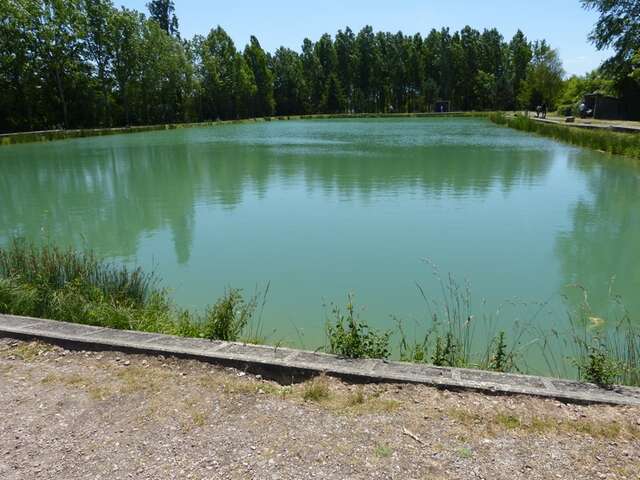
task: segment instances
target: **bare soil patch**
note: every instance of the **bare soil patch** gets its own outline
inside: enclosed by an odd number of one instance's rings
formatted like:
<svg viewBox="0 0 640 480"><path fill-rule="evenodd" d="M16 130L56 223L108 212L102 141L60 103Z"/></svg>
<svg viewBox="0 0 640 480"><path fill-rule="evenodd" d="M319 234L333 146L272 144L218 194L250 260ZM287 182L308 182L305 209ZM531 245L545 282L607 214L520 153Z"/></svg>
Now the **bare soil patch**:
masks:
<svg viewBox="0 0 640 480"><path fill-rule="evenodd" d="M323 376L297 385L280 385L241 371L193 361L109 352L70 351L43 343L0 339L0 479L172 479L295 479L304 478L343 479L640 479L640 407L570 406L557 401L515 396L490 396L469 392L451 392L418 385L353 385Z"/></svg>

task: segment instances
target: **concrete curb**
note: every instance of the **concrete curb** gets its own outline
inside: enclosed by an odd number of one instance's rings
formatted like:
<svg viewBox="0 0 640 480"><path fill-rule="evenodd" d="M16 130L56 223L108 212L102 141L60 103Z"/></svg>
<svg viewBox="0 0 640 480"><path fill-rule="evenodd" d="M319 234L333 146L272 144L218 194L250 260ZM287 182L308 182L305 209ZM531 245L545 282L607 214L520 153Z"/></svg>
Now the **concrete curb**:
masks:
<svg viewBox="0 0 640 480"><path fill-rule="evenodd" d="M427 365L369 359L346 359L328 354L283 348L179 337L152 333L119 330L34 318L0 314L0 336L27 339L38 339L76 348L91 350L115 350L156 355L160 354L193 359L237 367L274 378L293 380L322 373L346 379L364 382L386 382L424 384L446 389L479 391L494 394L519 394L550 398L572 403L589 404L640 405L640 388L622 387L603 389L595 385L567 380L466 369L436 367Z"/></svg>

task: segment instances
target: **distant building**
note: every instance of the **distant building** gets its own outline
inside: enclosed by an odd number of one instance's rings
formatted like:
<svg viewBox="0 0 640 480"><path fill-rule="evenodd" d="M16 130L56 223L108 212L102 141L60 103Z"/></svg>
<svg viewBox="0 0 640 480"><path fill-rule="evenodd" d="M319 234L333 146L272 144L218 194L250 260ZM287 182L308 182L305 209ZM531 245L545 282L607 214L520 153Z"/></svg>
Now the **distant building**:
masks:
<svg viewBox="0 0 640 480"><path fill-rule="evenodd" d="M626 118L626 110L623 102L618 98L597 93L593 93L584 95L583 100L587 111L591 111L591 117L598 119L604 119L613 120Z"/></svg>
<svg viewBox="0 0 640 480"><path fill-rule="evenodd" d="M450 101L446 100L438 100L437 102L436 100L434 107L434 111L440 113L445 113L450 111Z"/></svg>

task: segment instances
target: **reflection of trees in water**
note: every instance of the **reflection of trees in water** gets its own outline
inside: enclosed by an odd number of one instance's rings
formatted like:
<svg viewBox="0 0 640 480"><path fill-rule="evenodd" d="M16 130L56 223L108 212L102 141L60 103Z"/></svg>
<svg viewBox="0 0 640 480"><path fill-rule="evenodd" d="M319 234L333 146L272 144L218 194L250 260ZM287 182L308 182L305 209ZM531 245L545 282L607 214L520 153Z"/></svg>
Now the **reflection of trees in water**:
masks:
<svg viewBox="0 0 640 480"><path fill-rule="evenodd" d="M583 153L571 159L569 166L585 175L590 196L580 199L572 208L572 228L558 237L555 249L560 259L566 284L577 283L588 289L592 307L602 312L606 309L609 285L615 276L613 292L619 294L635 319L640 313L640 300L637 295L640 285L640 170L622 159L610 157L604 161L595 154Z"/></svg>
<svg viewBox="0 0 640 480"><path fill-rule="evenodd" d="M176 253L180 261L188 260L193 228L193 194L191 180L199 177L198 165L187 161L184 146L170 149L114 149L85 151L65 145L66 148L39 149L37 158L3 160L3 174L0 180L0 201L4 206L0 211L0 232L21 235L33 239L47 237L63 243L99 245L102 253L112 256L130 256L135 254L141 233L169 227L174 237ZM180 155L182 160L174 161Z"/></svg>
<svg viewBox="0 0 640 480"><path fill-rule="evenodd" d="M0 235L21 235L33 239L42 238L43 231L55 242L98 245L104 255L131 257L136 253L139 240L144 233L166 228L170 229L179 263L188 262L194 234L196 205L221 205L230 209L241 203L247 190L263 198L271 182L292 183L302 180L310 191L319 187L326 192L368 196L373 192L394 192L418 187L427 195L460 194L485 194L497 186L507 191L519 182L527 184L534 182L547 172L552 161L547 152L502 150L484 147L472 149L445 146L422 148L384 148L362 144L338 151L310 146L303 155L294 149L267 145L251 146L228 143L209 144L205 143L146 145L134 142L112 147L110 142L104 141L87 147L87 142L29 146L2 152L2 174L0 178Z"/></svg>
<svg viewBox="0 0 640 480"><path fill-rule="evenodd" d="M437 197L450 194L456 195L485 194L497 187L509 192L518 183L531 184L544 175L550 167L551 161L547 152L513 151L485 148L468 149L440 146L416 150L406 149L373 149L369 154L351 155L347 149L341 154L325 154L319 162L316 158L298 158L286 156L281 157L280 162L285 165L290 162L302 169L307 184L311 186L320 185L327 191L335 190L339 193L365 195L378 191L391 192L413 188L420 189L426 195Z"/></svg>

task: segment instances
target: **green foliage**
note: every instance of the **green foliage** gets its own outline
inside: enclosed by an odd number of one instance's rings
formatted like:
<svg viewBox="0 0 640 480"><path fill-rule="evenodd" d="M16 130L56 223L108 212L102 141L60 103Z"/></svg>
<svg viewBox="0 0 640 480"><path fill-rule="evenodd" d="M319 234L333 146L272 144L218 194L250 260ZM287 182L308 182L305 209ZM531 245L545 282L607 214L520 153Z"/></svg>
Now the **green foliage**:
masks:
<svg viewBox="0 0 640 480"><path fill-rule="evenodd" d="M200 115L206 119L229 119L242 118L250 116L252 100L257 93L254 73L243 56L236 49L232 40L220 26L210 32L206 39L200 39L193 44L194 54L199 60L196 70L200 79L200 85L202 97L199 101L201 108ZM252 58L258 46L248 51L246 56ZM268 79L263 80L268 83Z"/></svg>
<svg viewBox="0 0 640 480"><path fill-rule="evenodd" d="M416 330L410 338L407 334L405 325L396 319L398 333L400 338L399 355L401 360L419 363L429 363L437 366L450 367L477 368L506 372L518 371L517 359L519 355L516 349L520 332L514 329L514 340L508 343L506 332L500 332L492 338L491 334L494 318L486 316L481 317L481 329L484 333L483 338L489 338L485 345L473 339L477 321L471 311L471 294L469 286L465 284L461 285L450 275L443 279L436 268L432 264L434 276L440 280L441 295L439 299L430 298L420 285L416 285L429 311L429 317L424 324L416 323Z"/></svg>
<svg viewBox="0 0 640 480"><path fill-rule="evenodd" d="M336 75L332 74L327 81L326 88L322 98L323 111L327 113L343 113L346 106L346 102L341 85Z"/></svg>
<svg viewBox="0 0 640 480"><path fill-rule="evenodd" d="M599 50L613 50L613 55L603 63L601 70L614 80L615 87L621 95L627 107L628 114L633 118L638 118L640 107L640 21L640 0L581 0L585 8L595 10L600 16L589 38Z"/></svg>
<svg viewBox="0 0 640 480"><path fill-rule="evenodd" d="M175 14L175 8L173 0L152 0L147 6L149 10L151 18L157 22L163 31L170 35L179 37L178 26L178 20Z"/></svg>
<svg viewBox="0 0 640 480"><path fill-rule="evenodd" d="M506 339L506 333L502 330L493 340L491 343L491 354L489 358L488 367L491 370L502 372L508 372L516 370L514 358L515 356L513 352L509 351Z"/></svg>
<svg viewBox="0 0 640 480"><path fill-rule="evenodd" d="M468 459L472 458L473 456L473 451L468 447L462 447L457 450L458 454L461 458Z"/></svg>
<svg viewBox="0 0 640 480"><path fill-rule="evenodd" d="M450 275L443 279L436 268L432 266L436 277L440 279L442 298L438 301L428 297L422 287L417 286L427 308L431 312L430 319L431 324L428 329L424 339L429 338L432 363L439 366L461 367L470 366L474 363L472 356L472 341L475 323L471 308L471 295L469 285L465 284L461 285Z"/></svg>
<svg viewBox="0 0 640 480"><path fill-rule="evenodd" d="M370 328L365 321L361 321L356 311L353 301L353 295L349 294L346 309L346 314L343 314L339 306L332 304L332 314L333 318L328 320L326 326L330 352L349 358L386 358L390 355L389 344L391 332L379 332Z"/></svg>
<svg viewBox="0 0 640 480"><path fill-rule="evenodd" d="M206 310L203 328L205 337L211 339L217 339L227 341L237 341L251 320L256 310L257 304L257 300L255 297L246 303L243 297L241 290L232 288L227 290L222 298L217 301L215 305Z"/></svg>
<svg viewBox="0 0 640 480"><path fill-rule="evenodd" d="M634 79L634 80L640 84L640 48L632 58L631 64L632 66L632 70L629 76Z"/></svg>
<svg viewBox="0 0 640 480"><path fill-rule="evenodd" d="M308 93L307 82L304 75L303 65L299 54L293 50L282 47L275 52L275 54L271 60L271 68L273 72L274 82L274 97L277 115L299 115L308 112L307 105Z"/></svg>
<svg viewBox="0 0 640 480"><path fill-rule="evenodd" d="M275 105L274 95L273 74L268 65L268 61L267 56L256 37L251 36L250 43L245 49L244 54L245 60L252 72L256 87L254 98L252 100L252 106L251 111L253 116L269 116L274 113Z"/></svg>
<svg viewBox="0 0 640 480"><path fill-rule="evenodd" d="M586 358L579 359L575 362L581 373L582 378L590 382L606 387L612 386L621 372L617 362L611 359L608 351L605 345L598 343L591 345L585 345L584 348L586 352Z"/></svg>
<svg viewBox="0 0 640 480"><path fill-rule="evenodd" d="M117 266L101 262L91 252L79 253L70 249L66 250L51 246L38 247L20 240L13 240L7 248L0 249L0 278L13 279L24 285L29 285L37 290L42 303L39 308L47 308L46 301L53 292L61 291L70 286L91 298L107 297L117 302L126 303L135 306L142 306L154 291L157 280L153 274L146 274L140 269L130 270L123 266Z"/></svg>
<svg viewBox="0 0 640 480"><path fill-rule="evenodd" d="M464 359L460 357L460 348L456 340L451 332L447 332L444 337L440 336L437 337L433 354L431 358L433 364L437 366L460 367L465 366L466 363Z"/></svg>
<svg viewBox="0 0 640 480"><path fill-rule="evenodd" d="M565 115L578 115L578 107L585 94L598 93L605 95L614 95L615 92L612 80L606 77L597 69L581 77L575 75L564 81L563 91L558 100L558 113Z"/></svg>
<svg viewBox="0 0 640 480"><path fill-rule="evenodd" d="M620 75L629 75L633 66L632 59L640 50L640 28L638 20L640 16L640 1L636 0L581 0L585 8L596 10L600 15L595 27L591 33L590 38L600 50L610 48L614 50L614 55L605 63L604 68Z"/></svg>
<svg viewBox="0 0 640 480"><path fill-rule="evenodd" d="M409 340L405 332L402 322L396 319L398 330L400 337L399 353L401 361L416 363L428 363L429 360L428 353L430 346L430 332L426 333L422 341Z"/></svg>
<svg viewBox="0 0 640 480"><path fill-rule="evenodd" d="M578 370L578 377L605 387L615 384L640 385L640 329L634 324L619 297L610 293L610 303L604 318L591 309L588 293L583 287L575 285L582 293L582 301L575 311L570 312L571 330L570 336L574 351L572 361ZM613 329L611 323L615 325Z"/></svg>
<svg viewBox="0 0 640 480"><path fill-rule="evenodd" d="M15 239L5 248L0 248L0 312L28 316L32 316L119 329L147 331L185 336L237 341L245 330L250 330L256 339L259 334L259 325L252 325L259 297L255 296L246 301L239 289L229 289L220 300L201 315L177 307L169 300L167 291L157 288L157 278L138 269L130 270L125 267L101 262L90 252L78 252L71 249L65 250L50 246L38 247ZM265 290L262 306L267 299Z"/></svg>
<svg viewBox="0 0 640 480"><path fill-rule="evenodd" d="M509 44L509 52L512 60L511 65L513 73L513 95L515 99L521 98L520 96L522 88L522 85L526 78L528 70L533 54L531 45L522 31L518 30Z"/></svg>
<svg viewBox="0 0 640 480"><path fill-rule="evenodd" d="M13 278L0 278L0 312L13 313L19 315L28 316L35 312L38 300L38 293L36 289L27 285L21 284Z"/></svg>
<svg viewBox="0 0 640 480"><path fill-rule="evenodd" d="M564 71L557 51L551 48L547 42L543 40L534 42L532 49L532 59L527 68L527 74L520 86L520 91L518 99L520 104L528 109L535 109L537 105L547 104L548 109L553 110L562 91Z"/></svg>
<svg viewBox="0 0 640 480"><path fill-rule="evenodd" d="M517 416L502 414L498 414L495 418L497 423L501 425L505 428L510 430L520 428L522 424L521 420Z"/></svg>
<svg viewBox="0 0 640 480"><path fill-rule="evenodd" d="M0 97L0 131L84 128L222 120L279 115L352 112L356 113L415 112L431 111L436 100L450 100L453 110L515 109L517 99L556 98L555 84L546 73L560 71L559 60L545 42L531 44L521 31L508 43L496 29L479 31L468 26L455 33L446 28L432 31L426 36L374 31L369 25L356 34L348 27L334 36L325 33L316 41L304 39L300 53L281 47L272 55L264 51L253 35L241 53L221 26L186 41L180 38L173 0L155 0L148 2L149 17L135 10L116 8L111 0L3 0L0 27L0 88L5 94Z"/></svg>

